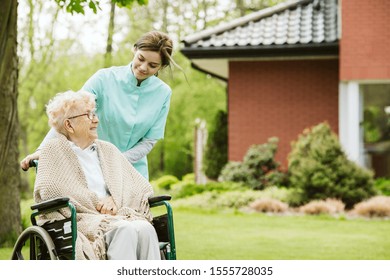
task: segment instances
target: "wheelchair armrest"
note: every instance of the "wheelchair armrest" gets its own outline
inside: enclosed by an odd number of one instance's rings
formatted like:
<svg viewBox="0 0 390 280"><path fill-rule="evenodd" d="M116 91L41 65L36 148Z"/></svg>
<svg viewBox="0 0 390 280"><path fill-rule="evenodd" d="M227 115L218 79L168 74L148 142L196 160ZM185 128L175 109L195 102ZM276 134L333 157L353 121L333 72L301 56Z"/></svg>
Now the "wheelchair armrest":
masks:
<svg viewBox="0 0 390 280"><path fill-rule="evenodd" d="M149 198L149 205L151 205L151 206L156 203L159 202L164 201L171 200L171 196L169 195L162 195L158 196L154 196Z"/></svg>
<svg viewBox="0 0 390 280"><path fill-rule="evenodd" d="M33 210L43 211L46 210L53 208L61 208L62 206L65 207L68 205L69 199L68 197L61 197L57 198L49 200L39 203L32 205L31 208Z"/></svg>

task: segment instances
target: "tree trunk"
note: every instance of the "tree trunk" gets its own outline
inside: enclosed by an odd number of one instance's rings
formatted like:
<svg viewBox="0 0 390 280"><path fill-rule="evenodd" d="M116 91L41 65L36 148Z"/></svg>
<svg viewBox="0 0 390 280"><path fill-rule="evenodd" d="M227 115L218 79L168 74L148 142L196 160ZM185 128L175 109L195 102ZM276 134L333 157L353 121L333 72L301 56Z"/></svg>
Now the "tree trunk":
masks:
<svg viewBox="0 0 390 280"><path fill-rule="evenodd" d="M18 91L17 87L18 77L17 34L17 0L2 0L0 3L0 108L1 106L0 115L0 245L12 245L16 237L20 234L21 230L20 197L20 176L18 142L18 120L17 101Z"/></svg>
<svg viewBox="0 0 390 280"><path fill-rule="evenodd" d="M107 43L105 56L104 63L104 67L107 67L111 66L112 62L112 48L113 38L115 26L115 6L116 6L114 1L111 1L110 17L108 29Z"/></svg>

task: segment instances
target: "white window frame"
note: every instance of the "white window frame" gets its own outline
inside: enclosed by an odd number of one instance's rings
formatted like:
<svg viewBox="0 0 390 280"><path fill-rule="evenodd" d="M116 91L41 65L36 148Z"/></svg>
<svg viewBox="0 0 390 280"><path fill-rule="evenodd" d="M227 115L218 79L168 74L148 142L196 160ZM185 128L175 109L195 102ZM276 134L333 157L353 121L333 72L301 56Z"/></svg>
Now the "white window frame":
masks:
<svg viewBox="0 0 390 280"><path fill-rule="evenodd" d="M363 117L363 96L360 90L360 83L356 81L347 81L339 83L339 138L341 145L349 159L355 162L360 166L365 167L363 133L362 125Z"/></svg>

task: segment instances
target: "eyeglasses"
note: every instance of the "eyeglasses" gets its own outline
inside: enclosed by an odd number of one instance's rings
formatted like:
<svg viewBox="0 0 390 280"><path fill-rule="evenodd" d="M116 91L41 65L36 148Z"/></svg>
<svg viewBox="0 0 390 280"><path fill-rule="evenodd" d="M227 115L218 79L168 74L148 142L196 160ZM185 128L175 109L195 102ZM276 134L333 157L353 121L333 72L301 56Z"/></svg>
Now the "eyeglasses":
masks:
<svg viewBox="0 0 390 280"><path fill-rule="evenodd" d="M94 109L93 111L86 113L70 117L67 119L71 119L83 116L86 116L92 121L96 115L96 111Z"/></svg>

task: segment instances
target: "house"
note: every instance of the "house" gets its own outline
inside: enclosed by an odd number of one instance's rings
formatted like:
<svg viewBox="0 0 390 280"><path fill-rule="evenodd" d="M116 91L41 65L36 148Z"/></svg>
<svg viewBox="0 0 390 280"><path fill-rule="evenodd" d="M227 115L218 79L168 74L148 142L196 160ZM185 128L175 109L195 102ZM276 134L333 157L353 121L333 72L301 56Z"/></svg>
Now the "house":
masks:
<svg viewBox="0 0 390 280"><path fill-rule="evenodd" d="M329 123L333 131L337 133L343 147L349 158L362 166L373 167L374 148L368 151L363 129L364 110L371 101L379 98L367 98L368 95L376 97L380 96L380 117L382 121L382 141L384 136L390 136L390 129L384 127L383 120L386 116L383 108L390 105L390 31L388 27L390 6L390 1L386 0L368 1L364 0L293 0L276 5L186 37L183 41L184 46L180 51L190 60L194 68L209 74L226 82L228 94L228 160L241 160L251 144L265 143L269 137L275 136L279 138L278 160L287 166L287 156L291 150L291 143L304 129L325 121ZM382 150L381 155L385 155L385 159L380 159L381 166L388 161L388 165L383 172L390 176L390 147Z"/></svg>

